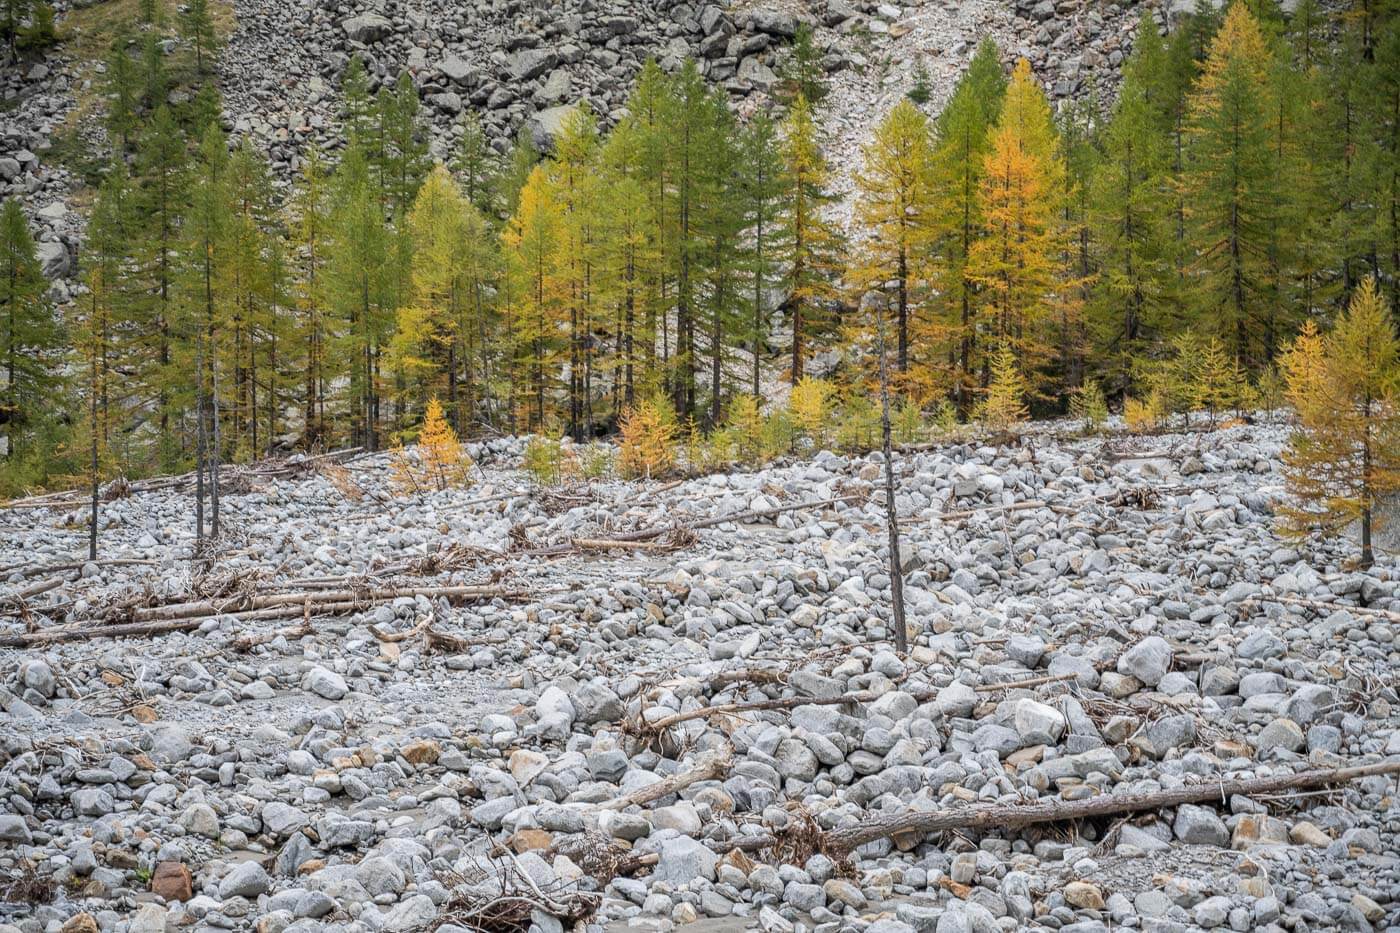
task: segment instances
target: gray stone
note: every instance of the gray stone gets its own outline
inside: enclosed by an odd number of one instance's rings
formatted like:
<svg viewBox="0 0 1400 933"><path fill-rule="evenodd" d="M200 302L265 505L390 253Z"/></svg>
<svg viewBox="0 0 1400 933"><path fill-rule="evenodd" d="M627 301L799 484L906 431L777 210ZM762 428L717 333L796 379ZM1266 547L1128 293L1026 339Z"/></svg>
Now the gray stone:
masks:
<svg viewBox="0 0 1400 933"><path fill-rule="evenodd" d="M1229 842L1229 832L1214 810L1209 808L1190 804L1179 805L1173 825L1174 834L1183 842L1190 844L1210 845L1225 847Z"/></svg>
<svg viewBox="0 0 1400 933"><path fill-rule="evenodd" d="M687 836L680 836L661 842L658 862L651 876L658 881L664 881L674 884L686 884L700 877L713 881L716 876L717 856L709 847Z"/></svg>
<svg viewBox="0 0 1400 933"><path fill-rule="evenodd" d="M303 678L302 687L328 700L337 701L343 698L348 692L348 687L344 679L338 674L322 666L315 666L308 671Z"/></svg>
<svg viewBox="0 0 1400 933"><path fill-rule="evenodd" d="M245 861L237 864L220 882L218 888L219 896L222 900L237 896L253 898L271 889L271 880L260 864L255 861Z"/></svg>
<svg viewBox="0 0 1400 933"><path fill-rule="evenodd" d="M1122 653L1118 661L1117 672L1135 677L1146 686L1155 687L1170 668L1173 656L1170 645L1159 636L1150 636Z"/></svg>

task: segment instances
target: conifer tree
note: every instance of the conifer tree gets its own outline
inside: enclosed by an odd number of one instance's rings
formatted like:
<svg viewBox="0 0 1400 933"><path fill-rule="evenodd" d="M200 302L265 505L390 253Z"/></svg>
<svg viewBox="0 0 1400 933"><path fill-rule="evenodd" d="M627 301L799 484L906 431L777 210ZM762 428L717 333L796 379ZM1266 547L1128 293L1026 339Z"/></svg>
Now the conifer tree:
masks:
<svg viewBox="0 0 1400 933"><path fill-rule="evenodd" d="M551 173L551 186L560 214L560 238L555 259L560 296L564 303L568 329L568 431L577 443L592 431L592 386L594 371L591 336L595 311L594 281L598 259L598 200L600 193L597 183L599 144L596 120L586 104L580 104L565 118L555 141L555 157Z"/></svg>
<svg viewBox="0 0 1400 933"><path fill-rule="evenodd" d="M752 356L750 390L754 397L761 397L761 358L767 335L767 296L770 285L777 277L776 257L782 254L780 211L783 188L783 165L780 154L777 125L765 114L761 113L752 119L742 133L739 156L741 164L739 194L747 244L741 260L749 280L749 328L747 340Z"/></svg>
<svg viewBox="0 0 1400 933"><path fill-rule="evenodd" d="M1268 241L1271 225L1277 220L1272 209L1268 114L1271 55L1258 23L1243 3L1232 5L1220 30L1211 42L1208 58L1191 98L1188 140L1190 156L1183 182L1189 210L1188 238L1196 271L1196 314L1230 338L1233 352L1248 361L1266 359L1271 350L1262 333L1270 312Z"/></svg>
<svg viewBox="0 0 1400 933"><path fill-rule="evenodd" d="M172 367L173 329L176 325L175 288L180 249L180 224L187 205L188 181L186 142L168 108L160 106L143 129L138 142L135 208L146 221L137 225L134 261L136 275L140 278L145 298L141 331L147 344L145 379L155 399L160 430L161 464L172 468L176 459L176 441L170 430L173 391L186 377L187 370Z"/></svg>
<svg viewBox="0 0 1400 933"><path fill-rule="evenodd" d="M1400 350L1389 311L1372 278L1367 278L1354 294L1345 314L1325 341L1306 331L1283 360L1290 398L1296 401L1299 426L1284 456L1286 486L1295 501L1281 509L1289 532L1337 535L1354 523L1360 523L1361 568L1369 568L1374 562L1372 535L1377 504L1400 489L1400 410L1397 406L1397 378L1400 374Z"/></svg>
<svg viewBox="0 0 1400 933"><path fill-rule="evenodd" d="M514 213L518 206L520 193L534 168L541 161L541 155L527 126L522 126L504 161L504 167L497 177L496 186L496 202L506 215Z"/></svg>
<svg viewBox="0 0 1400 933"><path fill-rule="evenodd" d="M162 37L154 29L145 33L142 39L141 54L141 80L143 105L147 111L152 111L165 104L169 87L169 81L162 43Z"/></svg>
<svg viewBox="0 0 1400 933"><path fill-rule="evenodd" d="M830 328L829 306L835 300L835 281L842 238L838 230L823 214L823 208L832 199L829 190L829 169L821 149L811 109L804 97L798 95L784 124L782 148L784 175L783 235L787 254L789 303L792 338L790 378L794 384L802 378L810 345L820 345Z"/></svg>
<svg viewBox="0 0 1400 933"><path fill-rule="evenodd" d="M120 151L124 152L130 148L131 134L139 124L138 110L140 99L137 69L128 50L132 40L128 30L121 30L113 42L106 60L106 72L104 78L104 86L107 103L106 124L108 135L120 142Z"/></svg>
<svg viewBox="0 0 1400 933"><path fill-rule="evenodd" d="M58 380L57 362L54 357L59 348L60 332L45 297L46 285L37 257L35 244L18 200L10 197L0 207L0 323L3 328L0 345L0 365L4 366L5 380L0 395L0 420L5 426L8 439L7 456L13 457L20 447L20 440L26 430L36 427L45 411L45 403Z"/></svg>
<svg viewBox="0 0 1400 933"><path fill-rule="evenodd" d="M980 192L982 235L972 246L968 259L968 276L987 292L988 330L1003 350L1012 349L1024 370L1032 374L1046 365L1051 355L1047 335L1066 284L1060 206L1065 192L1064 169L1045 97L1024 58L1017 65L995 127ZM1033 388L1041 380L1031 375Z"/></svg>
<svg viewBox="0 0 1400 933"><path fill-rule="evenodd" d="M408 71L403 71L392 88L382 87L377 101L380 137L383 146L379 168L387 204L391 216L408 209L430 165L425 131L417 90Z"/></svg>
<svg viewBox="0 0 1400 933"><path fill-rule="evenodd" d="M326 424L325 403L328 383L333 375L328 354L330 336L324 304L325 285L322 274L331 233L329 227L329 198L325 166L318 149L311 146L303 162L300 180L295 192L291 208L293 239L300 255L297 308L300 313L300 329L303 346L303 442L309 446L320 444L325 440Z"/></svg>
<svg viewBox="0 0 1400 933"><path fill-rule="evenodd" d="M558 278L555 264L563 234L559 206L545 167L536 165L521 190L518 206L502 233L508 285L508 351L511 355L511 370L506 379L511 389L510 410L516 412L516 386L527 389L521 405L526 415L523 427L534 432L545 428L549 401L554 389L554 368L558 359L561 334ZM512 430L516 421L512 413Z"/></svg>
<svg viewBox="0 0 1400 933"><path fill-rule="evenodd" d="M643 158L646 131L632 114L614 128L603 146L600 157L603 188L609 195L602 199L601 234L599 248L601 301L613 308L614 350L610 366L613 379L612 402L615 415L636 402L640 384L644 395L654 390L645 367L656 339L645 314L647 283L653 279L661 258L650 233L651 202L645 184Z"/></svg>
<svg viewBox="0 0 1400 933"><path fill-rule="evenodd" d="M370 89L368 76L362 58L356 54L350 56L341 78L343 135L348 146L357 146L367 155L375 144L377 133L375 105Z"/></svg>
<svg viewBox="0 0 1400 933"><path fill-rule="evenodd" d="M245 459L262 454L263 446L259 433L259 390L275 381L276 373L259 373L263 344L273 337L280 324L272 298L273 284L269 262L270 230L274 214L268 165L246 136L233 152L227 167L227 188L232 210L224 237L225 245L221 281L223 296L228 308L229 347L227 369L231 376L231 446Z"/></svg>
<svg viewBox="0 0 1400 933"><path fill-rule="evenodd" d="M990 365L991 377L981 411L982 420L994 430L1005 431L1028 417L1028 411L1025 400L1029 391L1027 382L1018 365L1016 352L1009 342L1003 342L992 356Z"/></svg>
<svg viewBox="0 0 1400 933"><path fill-rule="evenodd" d="M825 77L825 70L821 52L816 48L814 31L810 24L803 22L798 24L792 45L779 65L779 77L783 83L782 95L784 103L790 106L800 97L805 98L809 106L816 106L825 98L829 90Z"/></svg>
<svg viewBox="0 0 1400 933"><path fill-rule="evenodd" d="M11 57L13 59L17 41L23 25L30 12L30 0L0 0L0 38L5 39Z"/></svg>
<svg viewBox="0 0 1400 933"><path fill-rule="evenodd" d="M1160 51L1155 24L1145 16L1133 54L1128 61L1118 101L1103 136L1103 156L1090 181L1089 225L1097 252L1099 273L1090 309L1096 344L1107 358L1102 361L1114 391L1125 391L1132 360L1142 352L1148 338L1171 324L1172 242L1168 194L1170 158L1165 113L1154 106L1154 89L1147 83L1154 71L1144 59Z"/></svg>
<svg viewBox="0 0 1400 933"><path fill-rule="evenodd" d="M206 71L206 64L212 65L213 57L217 48L218 38L207 0L186 0L180 15L180 25L181 33L195 52L197 73L203 75Z"/></svg>
<svg viewBox="0 0 1400 933"><path fill-rule="evenodd" d="M487 218L493 217L497 208L497 178L501 170L499 158L490 145L479 118L474 111L465 111L461 120L461 133L451 167L460 180L464 197Z"/></svg>
<svg viewBox="0 0 1400 933"><path fill-rule="evenodd" d="M932 220L933 191L928 168L931 156L930 133L927 119L907 99L899 101L875 130L864 150L864 168L855 176L858 195L856 214L867 235L863 245L862 265L858 277L863 287L876 287L885 282L895 283L895 371L898 379L908 373L910 364L911 281L924 278L917 263L922 259ZM925 372L921 381L927 384L931 374Z"/></svg>
<svg viewBox="0 0 1400 933"><path fill-rule="evenodd" d="M380 438L380 355L392 330L394 304L392 291L393 231L386 222L364 150L354 143L345 153L333 177L329 229L331 236L326 252L325 275L327 305L338 322L337 358L348 377L347 407L353 444L377 450Z"/></svg>
<svg viewBox="0 0 1400 933"><path fill-rule="evenodd" d="M936 289L943 304L944 325L954 346L949 351L953 380L953 394L962 415L969 413L976 384L976 357L980 302L979 286L969 274L968 258L982 228L981 192L992 125L1000 112L1006 84L1001 72L998 50L990 38L983 40L936 123L932 186L937 195L934 250Z"/></svg>

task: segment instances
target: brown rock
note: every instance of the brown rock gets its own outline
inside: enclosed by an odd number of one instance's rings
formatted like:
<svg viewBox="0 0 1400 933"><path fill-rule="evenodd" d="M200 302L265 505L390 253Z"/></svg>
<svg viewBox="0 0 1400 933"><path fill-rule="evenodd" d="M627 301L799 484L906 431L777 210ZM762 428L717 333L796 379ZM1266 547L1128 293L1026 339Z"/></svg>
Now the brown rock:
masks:
<svg viewBox="0 0 1400 933"><path fill-rule="evenodd" d="M168 901L186 901L192 898L192 879L190 871L184 864L174 861L164 861L157 864L151 883L151 891Z"/></svg>
<svg viewBox="0 0 1400 933"><path fill-rule="evenodd" d="M79 912L61 926L61 933L98 933L99 927L95 919L89 912Z"/></svg>
<svg viewBox="0 0 1400 933"><path fill-rule="evenodd" d="M309 859L300 866L297 870L297 875L309 875L326 867L326 861L323 859Z"/></svg>
<svg viewBox="0 0 1400 933"><path fill-rule="evenodd" d="M157 713L152 707L145 705L137 705L132 710L132 715L138 723L148 724L154 722L159 718Z"/></svg>
<svg viewBox="0 0 1400 933"><path fill-rule="evenodd" d="M1308 821L1299 821L1289 830L1289 837L1295 844L1324 847L1328 846L1332 841L1330 836L1314 824Z"/></svg>
<svg viewBox="0 0 1400 933"><path fill-rule="evenodd" d="M405 759L415 766L436 763L441 753L441 747L437 741L426 739L406 745L401 749L401 753Z"/></svg>
<svg viewBox="0 0 1400 933"><path fill-rule="evenodd" d="M1288 832L1286 824L1281 819L1261 814L1245 814L1240 817L1232 836L1231 847L1236 850L1243 850L1257 844L1288 844Z"/></svg>

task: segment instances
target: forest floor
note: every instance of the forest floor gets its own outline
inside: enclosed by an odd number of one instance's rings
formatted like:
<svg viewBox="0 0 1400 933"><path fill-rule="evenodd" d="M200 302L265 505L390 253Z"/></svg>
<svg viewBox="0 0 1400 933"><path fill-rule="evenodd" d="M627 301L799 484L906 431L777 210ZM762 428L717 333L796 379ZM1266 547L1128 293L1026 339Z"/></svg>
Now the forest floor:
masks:
<svg viewBox="0 0 1400 933"><path fill-rule="evenodd" d="M192 489L180 479L148 481L104 505L99 562L87 563L83 507L57 499L0 515L0 931L411 930L419 928L557 931L578 921L612 930L918 931L1388 928L1400 924L1400 724L1397 565L1391 556L1360 573L1350 544L1284 541L1275 526L1285 428L1263 424L1149 437L1087 436L1040 424L1012 445L959 440L896 456L910 650L894 650L880 457L823 453L754 470L676 480L533 486L520 468L520 440L474 445L476 485L411 499L394 496L386 455L283 462L227 472L218 544L195 556ZM968 818L994 806L1001 825L850 835L919 812ZM1345 783L1287 787L1296 771L1381 765ZM1048 821L1010 829L1022 808L1048 805ZM1285 789L1230 791L1229 782L1274 777ZM667 723L662 718L721 704L739 704ZM1066 820L1097 800L1107 811Z"/></svg>

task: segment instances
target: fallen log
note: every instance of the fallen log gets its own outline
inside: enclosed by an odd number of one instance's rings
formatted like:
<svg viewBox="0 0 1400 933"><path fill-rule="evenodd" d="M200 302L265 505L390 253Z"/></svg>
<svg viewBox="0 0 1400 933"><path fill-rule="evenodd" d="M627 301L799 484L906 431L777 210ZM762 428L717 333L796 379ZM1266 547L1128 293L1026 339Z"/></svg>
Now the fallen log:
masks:
<svg viewBox="0 0 1400 933"><path fill-rule="evenodd" d="M384 588L307 591L204 600L137 609L132 614L133 621L140 622L204 616L237 615L245 611L280 607L309 605L319 607L329 604L369 604L422 595L430 599L442 597L452 602L468 600L517 597L523 592L495 586L439 586L425 587Z"/></svg>
<svg viewBox="0 0 1400 933"><path fill-rule="evenodd" d="M751 510L723 515L686 524L680 523L652 526L616 535L607 540L613 547L623 543L646 541L681 529L700 530L731 522L747 522L776 516L788 512L829 507L838 503L864 499L862 494L849 494L828 499L794 504L761 510ZM578 550L574 542L559 544L529 549L522 552L525 556L538 557L548 557L572 554Z"/></svg>
<svg viewBox="0 0 1400 933"><path fill-rule="evenodd" d="M466 597L458 590L493 590L489 593L480 593L474 598L514 598L524 596L528 592L482 587L439 587L402 590L369 591L365 594L331 594L343 597L348 595L354 598L329 601L322 599L290 599L270 606L229 611L215 611L193 616L179 615L148 618L144 620L110 625L85 624L10 635L0 635L0 647L22 647L105 637L146 637L181 631L194 631L213 619L230 619L241 621L274 620L292 617L299 611L305 618L311 615L326 616L361 611L379 602L388 601L401 595L443 595L450 599ZM326 594L318 594L290 594L322 597Z"/></svg>
<svg viewBox="0 0 1400 933"><path fill-rule="evenodd" d="M1076 801L1053 799L1031 804L987 805L937 811L907 811L891 815L873 815L854 826L823 832L817 848L822 852L846 855L868 842L897 835L914 834L925 835L955 830L985 831L1014 829L1035 824L1119 815L1211 801L1224 801L1235 795L1251 796L1295 790L1307 790L1345 783L1374 775L1400 774L1400 757L1366 765L1197 784L1153 792L1133 794L1107 794ZM749 851L765 849L783 843L782 835L762 834L719 843L719 848Z"/></svg>
<svg viewBox="0 0 1400 933"><path fill-rule="evenodd" d="M94 563L100 566L126 566L141 565L154 566L160 563L155 560L131 558L109 558L94 561L78 560L58 564L40 565L7 569L7 572L17 572L24 577L29 577L52 573L63 573L81 569L88 563Z"/></svg>
<svg viewBox="0 0 1400 933"><path fill-rule="evenodd" d="M973 688L975 692L990 692L1003 689L1026 688L1067 681L1076 679L1079 675L1073 672L1054 675L1047 675L1024 679L977 685Z"/></svg>
<svg viewBox="0 0 1400 933"><path fill-rule="evenodd" d="M727 774L733 763L734 749L728 745L703 755L695 766L656 783L645 786L637 790L599 805L603 810L623 810L632 805L640 805L663 798L701 781L716 780Z"/></svg>
<svg viewBox="0 0 1400 933"><path fill-rule="evenodd" d="M1251 597L1242 601L1241 606L1253 604L1257 605L1266 602L1274 602L1282 604L1327 611L1337 611L1342 610L1358 615L1384 619L1393 622L1400 622L1400 612L1396 612L1372 607L1359 606L1330 602L1323 600L1279 594L1267 597Z"/></svg>

